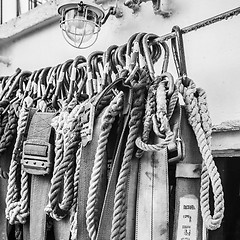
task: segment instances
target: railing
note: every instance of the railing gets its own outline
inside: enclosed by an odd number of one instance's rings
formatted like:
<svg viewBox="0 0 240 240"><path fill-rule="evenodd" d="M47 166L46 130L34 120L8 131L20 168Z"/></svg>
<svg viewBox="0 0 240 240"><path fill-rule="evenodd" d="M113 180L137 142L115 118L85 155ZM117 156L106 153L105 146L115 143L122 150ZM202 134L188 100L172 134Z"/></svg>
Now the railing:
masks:
<svg viewBox="0 0 240 240"><path fill-rule="evenodd" d="M34 8L44 3L48 2L48 0L18 0L14 1L4 0L0 0L0 24L1 24L11 19L19 16L23 13L29 11Z"/></svg>

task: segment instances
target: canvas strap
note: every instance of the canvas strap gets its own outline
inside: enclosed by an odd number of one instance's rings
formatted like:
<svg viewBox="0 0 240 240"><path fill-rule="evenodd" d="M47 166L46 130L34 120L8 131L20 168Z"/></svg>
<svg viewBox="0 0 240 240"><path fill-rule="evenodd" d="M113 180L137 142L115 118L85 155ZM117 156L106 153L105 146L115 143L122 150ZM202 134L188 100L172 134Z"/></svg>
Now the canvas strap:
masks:
<svg viewBox="0 0 240 240"><path fill-rule="evenodd" d="M160 239L164 240L169 239L169 233L168 229L169 219L169 205L168 172L168 166L167 149L165 148L157 152L145 152L143 156L140 161L138 182L137 191L136 230L135 239L147 239L151 240Z"/></svg>
<svg viewBox="0 0 240 240"><path fill-rule="evenodd" d="M22 163L23 169L31 175L31 182L30 205L30 211L29 234L29 239L42 240L46 239L46 214L44 210L48 202L48 194L50 187L51 171L53 156L53 147L51 143L52 139L52 132L51 121L55 114L53 113L48 113L36 112L33 116L28 130L27 139L24 143Z"/></svg>
<svg viewBox="0 0 240 240"><path fill-rule="evenodd" d="M198 148L195 136L190 126L187 121L187 117L184 109L182 109L183 112L181 128L181 134L185 147L185 158L181 162L177 164L176 169L176 182L175 205L174 227L173 236L173 240L189 239L190 240L198 240L202 239L202 221L199 203L200 183L200 178L202 158Z"/></svg>
<svg viewBox="0 0 240 240"><path fill-rule="evenodd" d="M95 121L94 125L92 141L82 148L82 154L81 154L79 179L78 192L78 211L77 222L78 224L77 239L81 240L85 240L89 239L89 237L86 224L86 210L88 193L92 170L94 162L95 155L98 143L98 140L100 132L101 118L103 114L103 110Z"/></svg>

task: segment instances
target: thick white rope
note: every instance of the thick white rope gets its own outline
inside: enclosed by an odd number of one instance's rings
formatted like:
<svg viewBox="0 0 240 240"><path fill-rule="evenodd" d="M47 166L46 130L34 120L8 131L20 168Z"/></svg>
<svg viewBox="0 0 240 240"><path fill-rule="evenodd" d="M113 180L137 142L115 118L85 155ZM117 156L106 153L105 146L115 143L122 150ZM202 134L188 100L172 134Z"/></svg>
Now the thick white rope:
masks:
<svg viewBox="0 0 240 240"><path fill-rule="evenodd" d="M98 145L95 156L94 164L91 176L89 191L87 202L86 213L86 219L87 229L89 233L90 240L95 240L97 233L97 225L95 221L95 206L96 202L98 185L100 178L103 161L110 132L112 125L115 120L116 116L119 115L122 110L123 106L123 92L120 92L111 102L109 106L106 109L102 118L101 127L101 131L99 136Z"/></svg>
<svg viewBox="0 0 240 240"><path fill-rule="evenodd" d="M207 229L214 230L220 227L222 220L224 216L224 201L223 190L219 173L216 166L211 153L210 145L211 123L209 113L207 109L206 94L202 89L197 89L193 81L189 79L189 84L186 88L182 83L182 79L179 79L177 84L179 91L183 96L185 103L186 110L188 115L188 120L193 129L194 133L195 133L200 152L201 152L203 160L203 166L201 179L201 183L200 202L202 215L204 223ZM214 212L212 217L211 215L209 203L209 187L210 181L212 186L214 197Z"/></svg>

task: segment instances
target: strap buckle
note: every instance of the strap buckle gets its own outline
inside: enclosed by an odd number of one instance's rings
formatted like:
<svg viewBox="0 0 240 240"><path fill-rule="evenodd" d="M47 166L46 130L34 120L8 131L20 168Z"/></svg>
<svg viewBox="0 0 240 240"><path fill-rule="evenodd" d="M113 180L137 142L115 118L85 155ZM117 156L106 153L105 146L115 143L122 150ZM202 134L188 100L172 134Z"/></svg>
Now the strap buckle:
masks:
<svg viewBox="0 0 240 240"><path fill-rule="evenodd" d="M44 175L49 174L53 165L54 152L54 148L52 144L41 140L36 140L30 139L32 140L26 140L23 145L23 153L21 162L24 170L28 173L30 174L39 175Z"/></svg>
<svg viewBox="0 0 240 240"><path fill-rule="evenodd" d="M174 142L170 143L168 147L168 162L171 163L175 163L181 161L185 156L185 147L183 142L179 137L178 139L177 137L176 142Z"/></svg>
<svg viewBox="0 0 240 240"><path fill-rule="evenodd" d="M82 114L81 121L82 125L80 133L81 135L81 140L82 146L86 146L88 142L90 142L91 141L93 136L94 118L95 109L94 105L90 102L89 102L84 105L84 109Z"/></svg>

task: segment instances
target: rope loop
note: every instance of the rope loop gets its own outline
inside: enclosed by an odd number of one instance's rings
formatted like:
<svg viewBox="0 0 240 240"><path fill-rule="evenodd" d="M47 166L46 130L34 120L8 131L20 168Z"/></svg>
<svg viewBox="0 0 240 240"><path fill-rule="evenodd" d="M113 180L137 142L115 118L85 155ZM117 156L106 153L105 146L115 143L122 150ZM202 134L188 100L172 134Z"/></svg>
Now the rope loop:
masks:
<svg viewBox="0 0 240 240"><path fill-rule="evenodd" d="M125 192L127 187L127 183L128 177L130 172L131 162L135 148L135 141L138 136L140 124L141 124L144 110L145 96L147 83L148 83L150 79L148 75L145 70L140 69L137 76L139 77L137 82L136 80L131 82L134 90L133 93L133 101L132 108L130 113L129 128L129 133L127 139L126 147L124 151L122 163L117 182L115 194L114 199L114 206L112 223L111 234L111 239L118 239L118 237L121 233L121 237L125 238L126 228L126 196ZM140 86L138 87L134 89L135 86Z"/></svg>
<svg viewBox="0 0 240 240"><path fill-rule="evenodd" d="M192 127L196 137L199 149L203 158L201 179L200 200L201 210L204 223L207 229L214 230L220 227L222 220L224 216L224 199L223 188L221 183L221 179L211 153L211 138L210 140L211 132L211 122L209 113L207 108L206 95L204 90L196 88L195 84L192 80L188 78L188 84L186 87L182 82L182 78L178 78L177 84L179 91L182 95L184 100L189 122ZM211 183L213 191L214 199L214 211L213 216L211 216L209 202L209 184Z"/></svg>
<svg viewBox="0 0 240 240"><path fill-rule="evenodd" d="M98 145L95 156L94 164L91 176L86 210L86 219L87 229L89 233L89 237L93 240L97 239L96 238L97 232L97 225L95 221L96 203L97 194L98 186L101 175L101 170L102 166L109 135L113 124L117 115L119 115L123 108L123 102L124 96L123 92L119 92L119 94L112 100L110 104L106 109L102 118L101 127L100 126L101 131L99 136Z"/></svg>

